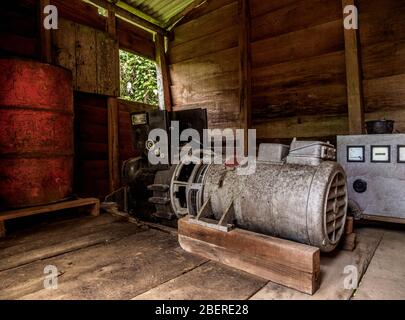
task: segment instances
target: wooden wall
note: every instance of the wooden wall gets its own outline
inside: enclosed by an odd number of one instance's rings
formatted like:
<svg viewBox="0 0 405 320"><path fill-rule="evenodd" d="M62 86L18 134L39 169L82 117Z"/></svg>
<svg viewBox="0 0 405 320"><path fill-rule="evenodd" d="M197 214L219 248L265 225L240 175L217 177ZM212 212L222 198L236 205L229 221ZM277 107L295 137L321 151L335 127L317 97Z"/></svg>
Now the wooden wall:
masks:
<svg viewBox="0 0 405 320"><path fill-rule="evenodd" d="M178 110L196 107L208 108L208 115L209 127L222 128L234 127L239 128L240 124L238 68L238 2L231 0L211 0L209 4L190 17L183 20L181 24L174 29L174 40L169 43L169 56L173 109Z"/></svg>
<svg viewBox="0 0 405 320"><path fill-rule="evenodd" d="M298 1L290 0L270 1L250 0L251 28L252 126L256 129L259 141L289 141L292 137L319 138L335 140L334 135L348 133L346 79L343 26L342 21L343 14L341 0ZM174 41L169 43L170 72L172 84L172 96L175 110L195 106L208 107L209 127L241 127L240 120L239 84L238 80L239 64L238 30L240 1L213 0L205 7L184 20L181 24L174 29Z"/></svg>
<svg viewBox="0 0 405 320"><path fill-rule="evenodd" d="M291 137L333 139L334 134L348 134L347 115L347 103L344 35L342 22L343 12L341 0L316 0L312 1L300 0L290 0L270 1L250 0L251 5L252 99L252 117L253 127L257 129L258 140L288 141Z"/></svg>
<svg viewBox="0 0 405 320"><path fill-rule="evenodd" d="M34 0L22 0L18 1L0 1L0 56L18 56L26 58L38 59L40 55L38 39L37 41L39 26L37 17L38 7L38 3Z"/></svg>
<svg viewBox="0 0 405 320"><path fill-rule="evenodd" d="M336 141L336 135L349 134L345 47L342 0L284 0L274 1L250 0L251 42L251 89L252 127L256 129L259 142L265 141L289 142L293 137ZM202 106L208 107L210 127L228 127L238 124L239 109L237 72L239 67L238 38L238 1L213 0L206 6L187 17L174 30L175 39L169 45L170 66L174 109ZM378 119L383 117L397 121L396 129L405 133L405 2L401 0L358 0L358 6L360 14L359 47L363 84L366 119Z"/></svg>
<svg viewBox="0 0 405 320"><path fill-rule="evenodd" d="M373 0L359 0L360 20L361 24L360 31L360 38L362 57L363 80L365 103L366 119L374 119L384 117L388 119L392 119L396 121L396 129L405 134L405 2L400 0L387 0L383 1Z"/></svg>
<svg viewBox="0 0 405 320"><path fill-rule="evenodd" d="M92 196L102 198L109 193L108 151L108 119L107 102L104 96L75 92L74 98L75 114L75 159L76 163L75 170L75 192L82 196Z"/></svg>
<svg viewBox="0 0 405 320"><path fill-rule="evenodd" d="M76 91L112 96L119 96L119 77L118 62L112 63L118 59L118 42L105 32L88 26L79 24L66 19L59 19L59 29L52 32L53 37L54 63L72 71L73 79L73 87Z"/></svg>

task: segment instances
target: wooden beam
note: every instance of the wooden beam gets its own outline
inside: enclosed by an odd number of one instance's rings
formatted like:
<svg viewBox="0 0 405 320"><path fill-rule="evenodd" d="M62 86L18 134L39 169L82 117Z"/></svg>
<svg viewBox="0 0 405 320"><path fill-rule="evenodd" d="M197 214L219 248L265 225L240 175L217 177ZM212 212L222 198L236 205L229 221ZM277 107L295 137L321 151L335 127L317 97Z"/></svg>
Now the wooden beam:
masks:
<svg viewBox="0 0 405 320"><path fill-rule="evenodd" d="M405 219L403 218L392 217L384 216L371 215L363 214L362 217L363 220L377 222L393 223L398 224L405 224Z"/></svg>
<svg viewBox="0 0 405 320"><path fill-rule="evenodd" d="M188 14L207 2L209 0L195 0L187 6L180 12L176 14L176 15L169 19L165 26L168 30L172 30L176 24L178 24L181 20L184 17Z"/></svg>
<svg viewBox="0 0 405 320"><path fill-rule="evenodd" d="M359 32L355 29L348 30L344 27L345 49L347 84L348 107L349 125L349 130L350 134L361 134L365 133L364 106L362 81L360 55ZM352 5L356 6L356 0L342 0L343 10L347 5Z"/></svg>
<svg viewBox="0 0 405 320"><path fill-rule="evenodd" d="M138 112L144 112L148 110L158 110L158 106L154 105L151 105L143 103L128 100L122 99L118 99L119 111L124 111L129 113Z"/></svg>
<svg viewBox="0 0 405 320"><path fill-rule="evenodd" d="M354 218L352 217L347 217L345 227L345 234L350 234L354 232Z"/></svg>
<svg viewBox="0 0 405 320"><path fill-rule="evenodd" d="M117 39L117 19L115 15L115 11L108 11L107 19L106 24L106 30L107 32L112 38Z"/></svg>
<svg viewBox="0 0 405 320"><path fill-rule="evenodd" d="M41 61L47 63L52 63L52 49L51 30L49 30L45 29L43 24L45 16L44 12L44 8L48 5L50 5L51 0L40 0L39 3L39 24L40 46L40 53Z"/></svg>
<svg viewBox="0 0 405 320"><path fill-rule="evenodd" d="M0 238L2 238L6 236L6 230L5 226L4 221L0 221Z"/></svg>
<svg viewBox="0 0 405 320"><path fill-rule="evenodd" d="M119 188L120 184L119 145L119 114L117 97L107 97L108 117L108 144L109 166L109 186L111 193ZM113 39L117 39L117 26L115 12L113 9L112 11L108 11L106 30ZM119 52L117 47L112 63L115 64L115 68L117 69L115 82L115 86L119 89Z"/></svg>
<svg viewBox="0 0 405 320"><path fill-rule="evenodd" d="M239 0L239 42L239 96L241 129L242 127L245 131L244 148L246 155L248 151L248 131L251 127L251 65L250 26L250 17L249 0Z"/></svg>
<svg viewBox="0 0 405 320"><path fill-rule="evenodd" d="M319 287L320 281L320 250L317 248L281 239L258 234L240 229L236 229L226 232L206 227L190 222L188 217L178 220L178 227L179 243L184 250L247 272L271 281L297 290L309 294L314 294Z"/></svg>
<svg viewBox="0 0 405 320"><path fill-rule="evenodd" d="M154 32L161 35L171 38L172 36L170 32L142 18L141 18L134 14L106 0L88 0L92 3L109 11L115 12L119 16L141 27Z"/></svg>
<svg viewBox="0 0 405 320"><path fill-rule="evenodd" d="M116 1L112 1L119 7L143 19L149 22L158 26L163 27L162 23L158 20L151 16L139 10L125 2L118 0L119 1L114 0Z"/></svg>
<svg viewBox="0 0 405 320"><path fill-rule="evenodd" d="M157 33L155 41L156 56L157 72L158 83L159 95L159 106L161 110L172 111L172 105L170 87L170 82L169 69L167 61L167 56L165 50L165 40L163 36Z"/></svg>
<svg viewBox="0 0 405 320"><path fill-rule="evenodd" d="M343 239L341 240L341 244L340 246L343 250L348 251L352 251L356 248L356 244L357 234L355 233L349 233L351 234L347 234L343 235Z"/></svg>
<svg viewBox="0 0 405 320"><path fill-rule="evenodd" d="M118 138L119 134L118 126L119 116L117 98L115 97L109 97L107 102L108 106L108 144L109 166L109 183L110 191L112 192L118 189L120 184L119 155L119 142Z"/></svg>

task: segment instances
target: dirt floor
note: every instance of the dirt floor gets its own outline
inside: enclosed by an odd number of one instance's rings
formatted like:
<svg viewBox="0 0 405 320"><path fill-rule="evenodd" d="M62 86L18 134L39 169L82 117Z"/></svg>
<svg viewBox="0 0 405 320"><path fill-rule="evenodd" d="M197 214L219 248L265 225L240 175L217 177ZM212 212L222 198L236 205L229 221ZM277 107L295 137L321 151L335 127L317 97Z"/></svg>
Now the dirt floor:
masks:
<svg viewBox="0 0 405 320"><path fill-rule="evenodd" d="M0 299L227 299L389 299L405 299L405 249L405 232L371 227L357 229L358 239L357 247L353 252L341 251L321 258L322 281L320 290L312 297L245 273L184 252L178 245L175 229L164 228L160 230L152 226L133 224L105 213L96 218L82 215L50 216L44 221L27 221L26 225L10 226L7 238L0 240ZM348 266L354 266L358 272L360 277L365 273L358 289L345 289L344 285L347 275L344 268ZM58 289L44 289L45 271L46 266L56 266L58 274Z"/></svg>

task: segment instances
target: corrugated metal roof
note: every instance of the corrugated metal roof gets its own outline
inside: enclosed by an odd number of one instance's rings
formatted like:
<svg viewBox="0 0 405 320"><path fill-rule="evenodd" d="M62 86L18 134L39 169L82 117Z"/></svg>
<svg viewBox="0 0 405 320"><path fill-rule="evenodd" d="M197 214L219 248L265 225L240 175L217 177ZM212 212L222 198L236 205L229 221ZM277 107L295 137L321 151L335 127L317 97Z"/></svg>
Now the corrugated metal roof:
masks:
<svg viewBox="0 0 405 320"><path fill-rule="evenodd" d="M167 26L168 22L182 12L187 8L195 3L196 7L198 5L198 1L194 0L123 0L116 4L122 6L128 5L133 8L140 13L152 18L152 22L156 23L162 26ZM122 5L123 1L125 3Z"/></svg>

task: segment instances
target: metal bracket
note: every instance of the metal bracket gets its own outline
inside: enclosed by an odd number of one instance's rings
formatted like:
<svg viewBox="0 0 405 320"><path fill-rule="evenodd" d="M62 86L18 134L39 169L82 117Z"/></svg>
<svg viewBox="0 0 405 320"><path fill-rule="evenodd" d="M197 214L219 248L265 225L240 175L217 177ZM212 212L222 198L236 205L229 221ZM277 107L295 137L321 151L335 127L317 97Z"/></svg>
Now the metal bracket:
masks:
<svg viewBox="0 0 405 320"><path fill-rule="evenodd" d="M224 232L228 232L234 229L234 225L230 223L234 218L234 210L233 201L228 207L222 215L219 221L208 218L212 215L211 198L209 198L203 205L196 217L191 216L189 222L200 225L209 228L222 231Z"/></svg>
<svg viewBox="0 0 405 320"><path fill-rule="evenodd" d="M231 223L234 218L235 214L234 207L234 202L232 201L230 205L229 205L227 209L223 214L218 224L224 227L230 225L234 225Z"/></svg>

